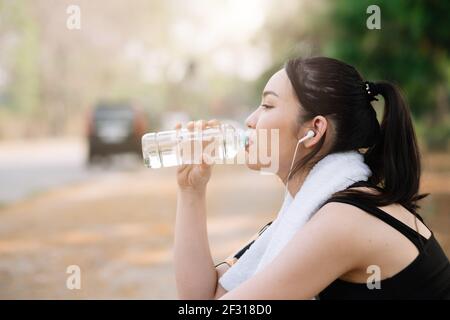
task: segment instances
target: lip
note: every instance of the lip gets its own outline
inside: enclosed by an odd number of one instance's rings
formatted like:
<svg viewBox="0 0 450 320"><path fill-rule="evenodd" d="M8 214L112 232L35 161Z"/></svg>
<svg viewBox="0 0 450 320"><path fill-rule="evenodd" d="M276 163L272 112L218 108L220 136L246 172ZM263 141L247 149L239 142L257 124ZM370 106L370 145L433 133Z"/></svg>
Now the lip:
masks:
<svg viewBox="0 0 450 320"><path fill-rule="evenodd" d="M250 148L250 147L253 143L253 141L254 140L250 139L249 138L248 143L245 147L245 151L247 151L248 152Z"/></svg>
<svg viewBox="0 0 450 320"><path fill-rule="evenodd" d="M248 143L245 147L245 150L248 151L250 146L253 144L253 140L250 138L249 137Z"/></svg>

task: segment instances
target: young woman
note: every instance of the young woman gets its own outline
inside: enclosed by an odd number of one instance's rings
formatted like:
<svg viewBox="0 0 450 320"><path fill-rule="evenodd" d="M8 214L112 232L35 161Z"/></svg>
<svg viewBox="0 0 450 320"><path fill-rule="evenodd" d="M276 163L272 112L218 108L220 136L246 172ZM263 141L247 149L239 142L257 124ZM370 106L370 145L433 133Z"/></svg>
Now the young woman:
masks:
<svg viewBox="0 0 450 320"><path fill-rule="evenodd" d="M405 299L450 298L450 263L431 232L416 212L419 207L417 202L426 196L418 194L420 178L420 156L409 110L398 89L389 82L366 83L355 68L338 60L322 57L289 60L283 69L274 74L265 86L261 104L246 120L247 127L257 131L261 129L279 129L279 168L277 174L293 197L299 192L309 172L324 157L333 153L354 150L364 154L364 162L373 173L368 180L356 183L330 197L282 249L273 261L235 288L229 291L223 288L219 279L234 265L230 262L214 265L208 245L205 202L207 184L211 174L211 167L207 163L181 166L176 173L179 186L175 234L175 271L179 297L183 299L326 299ZM378 288L367 286L368 267L376 265L381 271ZM381 125L371 104L377 96L383 96L385 108ZM187 123L189 129L217 125L216 120ZM299 137L304 137L308 131L313 131L313 136L298 145ZM234 256L234 262L250 247L251 243ZM260 170L260 164L247 164L251 169Z"/></svg>

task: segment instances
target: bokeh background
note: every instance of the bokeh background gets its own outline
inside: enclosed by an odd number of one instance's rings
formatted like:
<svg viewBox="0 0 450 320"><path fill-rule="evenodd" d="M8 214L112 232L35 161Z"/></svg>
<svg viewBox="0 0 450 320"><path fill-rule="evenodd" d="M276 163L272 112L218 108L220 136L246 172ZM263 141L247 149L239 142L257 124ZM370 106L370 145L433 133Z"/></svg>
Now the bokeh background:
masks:
<svg viewBox="0 0 450 320"><path fill-rule="evenodd" d="M0 299L74 299L109 298L176 299L172 252L176 196L175 168L146 169L134 142L127 142L122 153L100 148L92 139L96 134L114 144L127 132L138 136L143 132L171 129L176 121L216 118L242 124L249 113L259 104L261 91L267 80L289 57L323 55L341 59L356 66L368 80L388 79L397 82L403 89L409 101L423 157L422 191L432 194L422 202L421 212L449 256L450 252L450 58L450 28L448 17L450 1L250 0L185 1L119 0L0 0ZM251 172L243 166L217 165L208 190L208 227L214 259L218 262L240 246L263 225L275 216L281 204L283 187L276 177ZM70 290L66 288L67 268L77 264L81 270L81 290ZM366 25L368 6L374 4L381 8L381 29L369 30ZM73 15L72 5L79 9L80 29L67 27ZM111 108L101 109L102 104L129 111L111 116Z"/></svg>

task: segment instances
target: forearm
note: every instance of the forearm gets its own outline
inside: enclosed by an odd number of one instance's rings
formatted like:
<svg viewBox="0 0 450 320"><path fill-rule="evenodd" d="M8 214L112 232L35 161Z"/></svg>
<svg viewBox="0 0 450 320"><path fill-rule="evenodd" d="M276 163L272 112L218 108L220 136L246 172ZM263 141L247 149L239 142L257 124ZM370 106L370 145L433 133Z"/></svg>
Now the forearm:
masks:
<svg viewBox="0 0 450 320"><path fill-rule="evenodd" d="M213 297L216 288L217 280L217 274L211 254L207 235L206 206L205 193L179 191L177 197L177 208L175 228L175 242L174 246L175 274L179 298L184 299L209 299Z"/></svg>

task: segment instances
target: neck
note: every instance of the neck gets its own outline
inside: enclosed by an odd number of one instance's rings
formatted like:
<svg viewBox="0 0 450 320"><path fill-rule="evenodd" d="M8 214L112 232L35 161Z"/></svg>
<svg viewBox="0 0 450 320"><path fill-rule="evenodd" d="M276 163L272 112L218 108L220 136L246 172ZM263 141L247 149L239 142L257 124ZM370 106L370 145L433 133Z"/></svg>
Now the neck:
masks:
<svg viewBox="0 0 450 320"><path fill-rule="evenodd" d="M284 184L288 186L288 188L287 186L288 191L292 197L296 197L295 196L302 186L308 174L308 172L302 171L298 171L289 181L289 183L285 182L287 178L284 179Z"/></svg>

